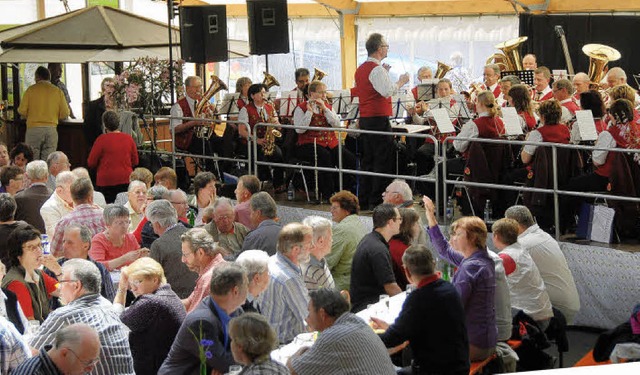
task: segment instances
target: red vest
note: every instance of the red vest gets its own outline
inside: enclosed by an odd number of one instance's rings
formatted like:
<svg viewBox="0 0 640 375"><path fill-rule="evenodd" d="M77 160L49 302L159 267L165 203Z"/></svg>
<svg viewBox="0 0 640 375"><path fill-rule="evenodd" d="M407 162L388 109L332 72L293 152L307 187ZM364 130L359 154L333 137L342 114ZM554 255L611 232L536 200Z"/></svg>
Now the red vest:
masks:
<svg viewBox="0 0 640 375"><path fill-rule="evenodd" d="M496 99L501 95L501 88L499 84L498 84L494 90L493 89L493 94Z"/></svg>
<svg viewBox="0 0 640 375"><path fill-rule="evenodd" d="M564 103L560 104L563 106L567 108L571 113L571 114L575 115L575 112L579 110L580 110L580 108L575 101L571 100L571 101Z"/></svg>
<svg viewBox="0 0 640 375"><path fill-rule="evenodd" d="M411 93L413 94L414 100L418 101L418 90L417 92L418 87L417 86L411 89Z"/></svg>
<svg viewBox="0 0 640 375"><path fill-rule="evenodd" d="M535 118L532 114L525 112L522 112L518 113L525 121L528 131L532 131L536 128L537 122Z"/></svg>
<svg viewBox="0 0 640 375"><path fill-rule="evenodd" d="M542 135L543 142L555 143L568 144L570 141L570 137L571 137L569 128L563 124L557 124L555 125L548 125L542 126L536 130Z"/></svg>
<svg viewBox="0 0 640 375"><path fill-rule="evenodd" d="M628 136L627 131L633 131L628 129L634 124L630 123L629 122L628 127L623 124L622 126L618 125L611 126L607 131L608 131L616 142L616 148L629 148ZM606 159L604 164L596 168L594 172L599 175L605 177L610 177L611 169L611 165L613 160L614 154L613 152L608 152Z"/></svg>
<svg viewBox="0 0 640 375"><path fill-rule="evenodd" d="M540 102L548 100L553 99L553 91L549 91L548 93L541 97L538 101ZM531 91L531 97L535 102L536 98L537 90L536 91L535 88Z"/></svg>
<svg viewBox="0 0 640 375"><path fill-rule="evenodd" d="M262 118L259 113L257 108L253 102L252 102L245 106L248 114L248 120L251 132L256 123L263 122L268 122L268 118L269 114L275 113L272 106L266 103L263 104L263 107L266 113L267 118ZM258 129L257 134L258 139L263 138L267 128L263 126Z"/></svg>
<svg viewBox="0 0 640 375"><path fill-rule="evenodd" d="M315 138L317 146L332 148L332 149L338 146L338 140L334 131L312 131L308 130L304 133L298 134L297 141L297 145L313 144ZM313 113L309 126L318 127L331 128L327 121L325 114L317 114ZM306 113L308 109L307 104L309 102L301 102L298 106L302 111ZM331 109L330 104L326 104L327 108Z"/></svg>
<svg viewBox="0 0 640 375"><path fill-rule="evenodd" d="M175 133L175 144L177 148L184 150L188 150L192 140L193 136L193 127L187 130L180 133ZM176 102L180 107L182 109L183 117L193 117L191 110L186 97L183 97Z"/></svg>
<svg viewBox="0 0 640 375"><path fill-rule="evenodd" d="M391 98L384 98L375 90L369 79L369 76L372 70L379 65L372 61L366 61L357 68L355 75L355 80L359 101L360 117L365 117L392 116L392 111Z"/></svg>
<svg viewBox="0 0 640 375"><path fill-rule="evenodd" d="M496 139L505 133L504 124L501 118L497 117L483 116L473 120L477 128L479 133L478 138ZM463 158L466 159L468 158L468 151L463 153Z"/></svg>
<svg viewBox="0 0 640 375"><path fill-rule="evenodd" d="M237 100L237 104L238 110L239 110L246 106L249 103L246 103L244 99L240 98Z"/></svg>
<svg viewBox="0 0 640 375"><path fill-rule="evenodd" d="M596 128L597 134L599 134L604 131L607 130L607 124L603 119L597 118L598 119L594 119Z"/></svg>

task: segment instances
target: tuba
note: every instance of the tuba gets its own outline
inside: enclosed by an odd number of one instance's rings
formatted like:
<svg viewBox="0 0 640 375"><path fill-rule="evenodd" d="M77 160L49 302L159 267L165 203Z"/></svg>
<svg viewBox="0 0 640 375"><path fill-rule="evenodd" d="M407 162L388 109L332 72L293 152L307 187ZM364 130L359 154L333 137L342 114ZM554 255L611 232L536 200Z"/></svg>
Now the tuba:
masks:
<svg viewBox="0 0 640 375"><path fill-rule="evenodd" d="M436 79L441 79L445 77L446 73L452 69L451 67L442 62L438 61L437 65L437 69L434 75L435 80Z"/></svg>
<svg viewBox="0 0 640 375"><path fill-rule="evenodd" d="M267 92L271 87L276 86L280 87L280 84L276 78L272 75L267 72L263 72L264 74L264 79L262 83L263 84L267 87Z"/></svg>
<svg viewBox="0 0 640 375"><path fill-rule="evenodd" d="M604 78L608 70L607 65L609 61L615 61L621 58L620 52L613 48L602 44L587 44L582 47L582 51L590 58L588 75L592 84L599 85L600 81Z"/></svg>
<svg viewBox="0 0 640 375"><path fill-rule="evenodd" d="M201 98L196 107L193 117L198 118L207 118L212 119L216 114L215 107L209 103L210 99L218 92L222 90L228 91L227 85L215 75L211 75L211 84ZM209 123L205 125L197 126L194 132L195 136L202 139L210 139L213 134L215 126L215 123Z"/></svg>
<svg viewBox="0 0 640 375"><path fill-rule="evenodd" d="M529 38L526 36L521 36L495 45L494 47L502 51L502 53L496 53L489 57L486 62L487 65L491 64L495 64L499 66L501 71L517 71L524 70L521 59L519 49L522 43L523 43Z"/></svg>
<svg viewBox="0 0 640 375"><path fill-rule="evenodd" d="M328 75L327 73L323 71L316 67L314 69L314 74L312 79L311 82L316 81L321 81L324 77Z"/></svg>

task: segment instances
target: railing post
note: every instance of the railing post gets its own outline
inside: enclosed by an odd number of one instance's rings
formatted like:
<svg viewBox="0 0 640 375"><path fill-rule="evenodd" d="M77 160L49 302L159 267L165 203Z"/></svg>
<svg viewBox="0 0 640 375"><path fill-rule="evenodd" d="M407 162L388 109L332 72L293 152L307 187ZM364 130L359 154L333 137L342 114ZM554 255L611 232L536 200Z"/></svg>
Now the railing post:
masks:
<svg viewBox="0 0 640 375"><path fill-rule="evenodd" d="M556 240L560 240L560 223L558 189L558 176L557 171L558 167L557 152L557 148L555 144L552 144L552 157L553 179L553 186L554 212L555 232L555 236Z"/></svg>

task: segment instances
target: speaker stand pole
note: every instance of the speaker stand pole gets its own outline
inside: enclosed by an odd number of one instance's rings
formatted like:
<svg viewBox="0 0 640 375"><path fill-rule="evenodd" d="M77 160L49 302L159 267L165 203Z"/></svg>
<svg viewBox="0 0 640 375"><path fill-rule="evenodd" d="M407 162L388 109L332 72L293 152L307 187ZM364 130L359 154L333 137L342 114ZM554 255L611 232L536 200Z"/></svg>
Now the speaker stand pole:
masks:
<svg viewBox="0 0 640 375"><path fill-rule="evenodd" d="M265 57L265 64L266 72L269 73L269 65L268 54L266 54Z"/></svg>
<svg viewBox="0 0 640 375"><path fill-rule="evenodd" d="M173 48L172 33L172 21L175 15L174 10L174 2L171 0L167 0L166 3L167 3L168 29L168 37L169 59L168 75L169 77L169 86L171 102L172 106L175 102L175 98L174 93L175 87L173 73L173 53L172 46Z"/></svg>

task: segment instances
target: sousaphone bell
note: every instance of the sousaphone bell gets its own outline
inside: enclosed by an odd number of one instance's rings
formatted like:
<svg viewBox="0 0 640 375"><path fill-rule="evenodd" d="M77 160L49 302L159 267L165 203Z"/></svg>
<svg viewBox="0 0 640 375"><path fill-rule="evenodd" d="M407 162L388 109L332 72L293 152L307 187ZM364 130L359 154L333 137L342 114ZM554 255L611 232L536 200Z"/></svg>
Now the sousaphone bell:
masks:
<svg viewBox="0 0 640 375"><path fill-rule="evenodd" d="M600 44L587 44L582 47L582 51L590 58L588 75L592 84L599 84L606 74L608 70L607 66L608 62L617 60L621 58L621 53L612 47Z"/></svg>

